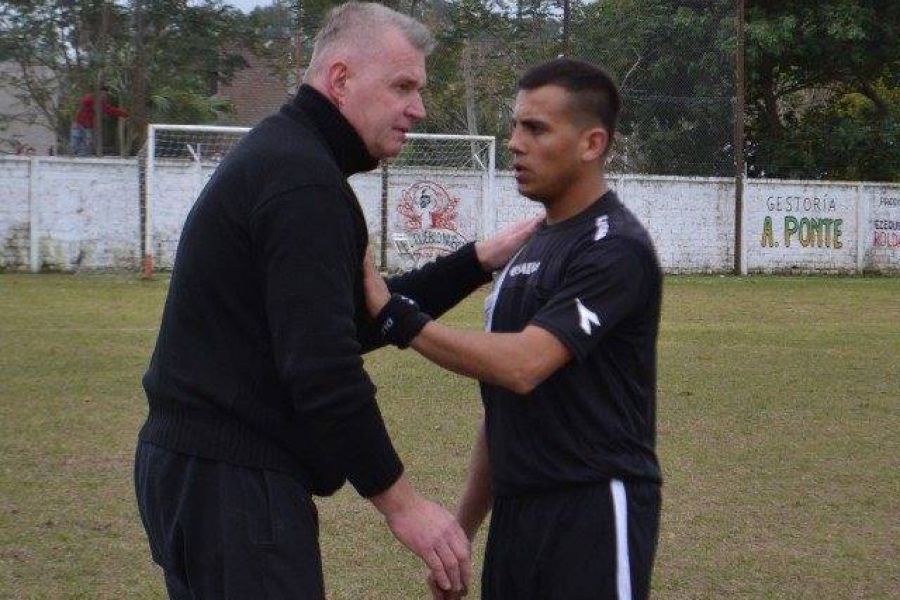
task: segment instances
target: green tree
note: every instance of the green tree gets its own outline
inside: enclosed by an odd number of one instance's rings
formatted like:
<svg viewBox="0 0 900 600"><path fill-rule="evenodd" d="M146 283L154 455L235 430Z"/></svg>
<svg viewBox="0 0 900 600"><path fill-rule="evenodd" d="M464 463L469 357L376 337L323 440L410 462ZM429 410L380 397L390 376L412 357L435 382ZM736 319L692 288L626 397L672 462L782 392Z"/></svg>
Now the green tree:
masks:
<svg viewBox="0 0 900 600"><path fill-rule="evenodd" d="M87 2L79 3L61 0L10 0L0 6L0 47L7 58L17 68L6 71L0 84L17 94L22 101L42 116L44 121L64 140L76 99L96 87L102 46L114 46L122 40L119 34L123 17L120 7L99 2Z"/></svg>
<svg viewBox="0 0 900 600"><path fill-rule="evenodd" d="M733 173L734 71L734 3L730 0L609 0L602 2L579 4L573 12L573 56L603 65L619 83L624 100L613 164L613 169L628 172L687 175L729 175Z"/></svg>
<svg viewBox="0 0 900 600"><path fill-rule="evenodd" d="M214 94L217 81L226 79L243 63L239 55L223 52L229 42L243 35L241 13L216 0L189 3L185 0L131 0L129 4L100 0L77 2L70 0L9 0L0 6L0 52L20 67L6 74L0 83L17 94L42 114L61 140L66 140L74 110L83 94L95 91L101 84L110 87L116 100L132 112L128 146L133 150L141 141L147 119L172 122L205 122L216 119L218 112L227 108Z"/></svg>
<svg viewBox="0 0 900 600"><path fill-rule="evenodd" d="M786 1L758 1L748 6L749 139L749 165L752 174L771 177L884 180L900 181L900 4L893 0L835 0L813 1L790 0Z"/></svg>
<svg viewBox="0 0 900 600"><path fill-rule="evenodd" d="M515 75L515 65L509 47L512 34L511 23L489 4L478 0L462 0L453 4L449 4L433 16L438 47L428 61L429 81L425 96L429 117L423 128L434 132L496 135L501 133Z"/></svg>
<svg viewBox="0 0 900 600"><path fill-rule="evenodd" d="M130 0L129 40L117 48L112 76L117 78L115 87L121 90L122 101L135 112L132 149L140 145L147 122L185 123L190 124L216 122L231 106L216 95L218 83L229 80L244 63L240 53L240 41L245 39L247 32L244 16L221 0L206 0L189 3L185 0Z"/></svg>

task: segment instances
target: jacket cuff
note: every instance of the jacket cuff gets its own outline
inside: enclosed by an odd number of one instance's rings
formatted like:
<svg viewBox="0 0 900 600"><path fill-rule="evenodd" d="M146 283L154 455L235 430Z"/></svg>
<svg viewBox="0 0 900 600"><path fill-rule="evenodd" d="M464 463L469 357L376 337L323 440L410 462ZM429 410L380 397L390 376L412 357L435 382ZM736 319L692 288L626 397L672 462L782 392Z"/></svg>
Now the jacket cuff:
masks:
<svg viewBox="0 0 900 600"><path fill-rule="evenodd" d="M479 262L475 248L475 242L469 242L460 248L456 253L454 263L447 266L457 272L455 274L475 288L490 282L492 279L492 272L484 270Z"/></svg>
<svg viewBox="0 0 900 600"><path fill-rule="evenodd" d="M368 498L376 495L387 489L397 481L403 472L403 465L392 444L376 402L373 400L368 403L347 423L344 437L346 450L343 457L347 478L361 496Z"/></svg>

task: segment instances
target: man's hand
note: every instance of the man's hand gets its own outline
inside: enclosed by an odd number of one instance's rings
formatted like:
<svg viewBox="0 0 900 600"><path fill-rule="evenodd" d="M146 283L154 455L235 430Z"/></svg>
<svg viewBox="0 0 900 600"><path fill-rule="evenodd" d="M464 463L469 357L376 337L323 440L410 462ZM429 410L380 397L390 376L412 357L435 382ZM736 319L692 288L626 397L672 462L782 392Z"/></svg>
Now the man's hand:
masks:
<svg viewBox="0 0 900 600"><path fill-rule="evenodd" d="M437 584L432 574L429 572L426 577L426 583L431 595L432 600L459 600L468 594L468 589L463 589L462 591L456 592L448 590L442 590Z"/></svg>
<svg viewBox="0 0 900 600"><path fill-rule="evenodd" d="M467 589L471 578L470 547L464 533L450 513L437 504L418 497L415 507L387 516L388 525L396 538L424 560L439 589L444 591L461 592Z"/></svg>
<svg viewBox="0 0 900 600"><path fill-rule="evenodd" d="M504 228L493 237L475 244L475 248L478 259L484 271L493 271L502 268L531 236L545 217L537 217L515 223Z"/></svg>
<svg viewBox="0 0 900 600"><path fill-rule="evenodd" d="M450 513L439 505L417 495L402 476L392 487L371 499L373 503L384 515L391 531L396 538L425 562L439 590L453 592L462 592L468 588L471 577L470 544L458 523Z"/></svg>
<svg viewBox="0 0 900 600"><path fill-rule="evenodd" d="M366 298L367 309L371 317L375 318L387 303L391 295L381 275L375 268L371 248L368 248L364 260L364 287Z"/></svg>

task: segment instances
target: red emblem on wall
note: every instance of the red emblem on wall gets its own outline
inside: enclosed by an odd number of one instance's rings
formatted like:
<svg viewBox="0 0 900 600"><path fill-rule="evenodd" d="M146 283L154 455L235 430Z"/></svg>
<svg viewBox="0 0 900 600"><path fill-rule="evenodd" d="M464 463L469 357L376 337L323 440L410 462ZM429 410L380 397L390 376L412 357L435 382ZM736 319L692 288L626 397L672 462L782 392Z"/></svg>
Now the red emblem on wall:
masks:
<svg viewBox="0 0 900 600"><path fill-rule="evenodd" d="M457 232L458 226L457 222L458 214L456 208L460 198L453 197L439 184L427 181L421 181L414 184L402 192L397 211L404 218L403 228L409 231L428 229L444 229Z"/></svg>
<svg viewBox="0 0 900 600"><path fill-rule="evenodd" d="M435 182L422 180L415 183L402 191L397 210L399 230L407 234L414 251L422 257L431 257L452 252L467 242L459 230L459 221L458 205L461 198L452 196L443 186Z"/></svg>

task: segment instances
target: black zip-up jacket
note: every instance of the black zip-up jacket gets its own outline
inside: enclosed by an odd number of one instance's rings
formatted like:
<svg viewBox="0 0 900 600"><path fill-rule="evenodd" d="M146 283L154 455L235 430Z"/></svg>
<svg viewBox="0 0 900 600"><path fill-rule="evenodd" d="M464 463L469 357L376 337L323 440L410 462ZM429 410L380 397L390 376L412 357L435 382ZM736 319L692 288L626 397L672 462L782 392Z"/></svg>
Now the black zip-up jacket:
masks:
<svg viewBox="0 0 900 600"><path fill-rule="evenodd" d="M366 498L389 488L402 473L402 465L390 441L375 399L375 388L363 368L361 353L379 345L366 313L362 285L362 263L368 241L364 215L346 177L377 166L354 129L328 100L308 85L302 87L292 102L254 128L223 161L189 213L181 237L155 349L143 383L151 408L139 439L184 453L251 467L284 471L301 479L313 494L330 495L348 480ZM436 318L487 280L471 243L450 256L389 282L389 288L418 300L423 310Z"/></svg>

